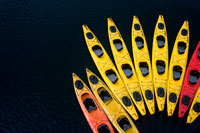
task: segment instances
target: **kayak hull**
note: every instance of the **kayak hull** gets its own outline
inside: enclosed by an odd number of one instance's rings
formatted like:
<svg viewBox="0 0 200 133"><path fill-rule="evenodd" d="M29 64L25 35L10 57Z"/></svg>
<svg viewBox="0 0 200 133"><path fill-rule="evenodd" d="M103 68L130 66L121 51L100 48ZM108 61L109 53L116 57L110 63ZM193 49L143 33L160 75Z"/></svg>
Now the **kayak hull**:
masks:
<svg viewBox="0 0 200 133"><path fill-rule="evenodd" d="M192 102L193 99L199 86L200 82L199 78L200 74L200 57L198 57L198 53L200 52L200 41L197 45L195 50L192 56L188 66L186 72L183 84L182 87L183 85L181 92L179 104L179 115L178 113L179 118L182 118L185 114L189 107ZM195 81L191 78L194 76L196 76Z"/></svg>

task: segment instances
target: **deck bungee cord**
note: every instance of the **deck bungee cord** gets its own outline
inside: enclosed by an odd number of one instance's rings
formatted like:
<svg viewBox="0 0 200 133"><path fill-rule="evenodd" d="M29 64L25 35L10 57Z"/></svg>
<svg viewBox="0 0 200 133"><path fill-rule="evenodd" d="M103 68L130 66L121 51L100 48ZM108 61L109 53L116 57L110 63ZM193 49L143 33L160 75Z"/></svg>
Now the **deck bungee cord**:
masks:
<svg viewBox="0 0 200 133"><path fill-rule="evenodd" d="M169 71L168 81L167 88L167 108L168 116L172 116L173 114L179 98L181 90L184 77L187 64L188 53L189 47L189 22L185 20L181 28L178 33L177 37L174 44L173 50L171 56L169 67L168 71Z"/></svg>
<svg viewBox="0 0 200 133"><path fill-rule="evenodd" d="M107 19L108 27L108 35L111 48L112 52L119 74L121 77L135 105L141 114L141 115L145 115L146 113L144 102L142 94L135 70L130 56L125 43L117 27L111 18L109 18Z"/></svg>
<svg viewBox="0 0 200 133"><path fill-rule="evenodd" d="M150 113L150 114L154 114L155 112L154 93L153 83L152 78L152 74L151 65L148 48L144 33L141 25L138 18L135 16L133 17L132 30L132 36L131 34L132 40L132 44L133 56L135 67L136 72L138 77L138 79L143 95L145 102Z"/></svg>
<svg viewBox="0 0 200 133"><path fill-rule="evenodd" d="M91 56L96 66L105 82L111 90L112 92L118 100L128 113L132 116L134 120L136 120L138 119L138 115L132 101L127 89L126 88L123 82L110 58L105 50L102 45L97 38L89 28L85 25L83 25L83 31L86 43Z"/></svg>
<svg viewBox="0 0 200 133"><path fill-rule="evenodd" d="M200 73L200 41L197 45L195 50L191 58L185 74L185 76L182 87L181 92L179 104L179 110L178 114L179 118L182 118L185 114L189 107L193 99L200 84L200 79L199 81Z"/></svg>
<svg viewBox="0 0 200 133"><path fill-rule="evenodd" d="M76 95L81 108L85 116L90 127L94 133L102 133L107 132L114 133L114 131L111 124L110 123L106 115L96 99L90 90L82 80L74 73L72 75L74 88L75 92Z"/></svg>
<svg viewBox="0 0 200 133"><path fill-rule="evenodd" d="M92 91L94 95L103 109L110 121L119 133L138 133L138 131L136 127L127 113L118 101L110 90L99 77L98 77L92 72L88 69L86 69L87 77Z"/></svg>
<svg viewBox="0 0 200 133"><path fill-rule="evenodd" d="M156 99L159 111L163 111L165 106L166 90L167 86L168 72L168 43L166 26L164 21L164 17L161 15L160 14L156 24L154 32L153 40L152 53L152 67L153 81L155 92Z"/></svg>

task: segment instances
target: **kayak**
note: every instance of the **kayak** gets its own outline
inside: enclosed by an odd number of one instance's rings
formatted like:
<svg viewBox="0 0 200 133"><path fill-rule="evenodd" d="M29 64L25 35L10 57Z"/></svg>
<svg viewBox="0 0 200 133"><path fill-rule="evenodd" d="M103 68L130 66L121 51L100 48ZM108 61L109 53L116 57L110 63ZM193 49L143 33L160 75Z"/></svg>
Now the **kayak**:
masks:
<svg viewBox="0 0 200 133"><path fill-rule="evenodd" d="M197 45L195 50L191 58L185 74L185 77L183 83L180 97L179 106L179 118L182 118L185 114L191 103L200 84L200 79L199 81L200 73L200 41Z"/></svg>
<svg viewBox="0 0 200 133"><path fill-rule="evenodd" d="M168 43L166 26L164 21L164 17L161 15L160 14L157 22L156 25L154 32L153 42L152 51L152 67L153 81L155 92L156 99L159 111L163 111L164 110L166 94L167 83L168 75Z"/></svg>
<svg viewBox="0 0 200 133"><path fill-rule="evenodd" d="M96 99L90 90L86 85L77 75L73 73L72 75L73 79L73 83L75 91L78 101L85 116L91 128L94 133L105 133L103 132L110 133L114 133L114 131L106 115Z"/></svg>
<svg viewBox="0 0 200 133"><path fill-rule="evenodd" d="M133 17L132 30L132 43L133 57L135 66L135 70L136 70L139 82L144 98L145 102L150 113L150 114L154 114L155 112L154 93L152 78L152 74L151 65L148 48L144 33L141 25L139 19L135 16Z"/></svg>
<svg viewBox="0 0 200 133"><path fill-rule="evenodd" d="M187 118L187 123L192 123L200 114L200 86L199 86L196 94L190 108L188 117Z"/></svg>
<svg viewBox="0 0 200 133"><path fill-rule="evenodd" d="M83 25L83 30L86 43L89 51L96 66L102 77L111 90L112 92L119 101L121 104L125 109L133 118L135 120L139 119L138 118L138 115L132 101L126 88L124 84L115 67L110 58L105 50L102 45L97 38L89 28L85 25Z"/></svg>
<svg viewBox="0 0 200 133"><path fill-rule="evenodd" d="M167 108L168 116L172 116L178 101L181 90L184 77L186 68L188 55L189 45L189 25L188 21L184 21L184 22L177 36L173 49L171 56L169 67L168 71L169 71L168 81L167 88Z"/></svg>
<svg viewBox="0 0 200 133"><path fill-rule="evenodd" d="M124 41L117 27L111 18L109 18L107 19L108 23L108 35L110 44L115 62L116 65L119 73L129 93L129 94L137 108L142 115L145 115L146 113L144 102L141 91L135 71L131 58L127 49Z"/></svg>
<svg viewBox="0 0 200 133"><path fill-rule="evenodd" d="M123 133L139 133L136 127L129 116L121 105L110 90L99 77L98 77L92 72L88 69L86 68L87 77L92 91L94 95L103 109L109 119L118 132Z"/></svg>

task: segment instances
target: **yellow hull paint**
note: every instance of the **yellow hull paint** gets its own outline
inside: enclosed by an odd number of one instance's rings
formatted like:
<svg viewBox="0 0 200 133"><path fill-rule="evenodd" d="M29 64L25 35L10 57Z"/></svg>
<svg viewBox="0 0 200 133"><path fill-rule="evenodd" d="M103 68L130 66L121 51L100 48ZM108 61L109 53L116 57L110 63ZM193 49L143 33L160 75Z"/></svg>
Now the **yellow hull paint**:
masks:
<svg viewBox="0 0 200 133"><path fill-rule="evenodd" d="M188 117L187 118L187 123L192 123L200 114L200 112L196 112L194 109L194 106L197 106L197 103L199 106L200 102L200 87L199 85L198 91L197 91L193 101L190 108Z"/></svg>
<svg viewBox="0 0 200 133"><path fill-rule="evenodd" d="M99 41L89 28L85 25L82 26L86 43L89 51L96 66L102 77L111 90L112 92L119 101L121 104L130 115L136 120L138 119L138 115L127 90L115 67L107 53L100 42ZM112 82L110 79L111 77L112 79L114 75L115 78ZM109 79L108 75L107 77L108 74L110 77ZM127 102L128 100L128 104Z"/></svg>
<svg viewBox="0 0 200 133"><path fill-rule="evenodd" d="M90 85L92 91L98 101L106 114L111 122L118 132L123 133L138 133L138 131L136 127L127 113L118 101L114 96L112 92L110 90L99 77L98 77L88 69L86 69L86 70L88 81ZM126 117L130 123L132 127L127 129L126 131L122 130L122 129L119 125L117 121L119 121L117 120L123 117ZM107 91L110 96L110 99L105 101L104 102L104 98L101 97L101 92L105 91L103 92ZM96 78L95 80L91 81L90 77L95 76Z"/></svg>
<svg viewBox="0 0 200 133"><path fill-rule="evenodd" d="M136 70L140 86L147 106L150 113L150 114L154 114L155 112L154 93L152 77L151 63L150 60L148 49L144 33L143 34L143 30L138 18L135 16L133 17L132 32L132 43L133 57L135 66L135 70ZM140 65L144 65L143 64L147 66L148 65L149 70L148 74L142 74L141 70L140 69ZM138 42L143 42L139 44L136 43ZM143 62L145 63L142 63Z"/></svg>
<svg viewBox="0 0 200 133"><path fill-rule="evenodd" d="M164 21L164 17L161 15L160 14L155 28L153 40L152 53L152 67L153 81L155 93L157 103L159 111L163 111L164 110L166 94L167 83L168 75L168 43L166 26ZM160 70L157 69L157 65L164 66L165 66L164 71Z"/></svg>
<svg viewBox="0 0 200 133"><path fill-rule="evenodd" d="M119 73L134 103L142 115L145 115L146 113L145 107L141 91L135 71L131 58L127 49L124 41L117 27L111 18L108 18L108 35L110 44L115 62L116 65ZM124 71L125 71L125 67L129 67L132 71L131 75L126 74ZM118 47L118 51L117 49L117 45L119 45ZM134 98L135 96L135 100Z"/></svg>
<svg viewBox="0 0 200 133"><path fill-rule="evenodd" d="M188 21L184 21L184 22L177 36L173 49L171 56L169 67L168 81L167 88L167 108L168 116L172 116L179 98L182 86L182 83L184 78L187 62L189 46L189 25ZM178 46L179 42L181 44L183 41L186 45L186 48L184 52L185 53L179 54L178 50ZM181 71L180 66L182 69L182 73L180 77L175 80L174 81L173 74L173 67L174 69L174 70ZM187 35L182 35L183 31L183 30L187 30ZM177 66L179 66L179 68L174 68Z"/></svg>

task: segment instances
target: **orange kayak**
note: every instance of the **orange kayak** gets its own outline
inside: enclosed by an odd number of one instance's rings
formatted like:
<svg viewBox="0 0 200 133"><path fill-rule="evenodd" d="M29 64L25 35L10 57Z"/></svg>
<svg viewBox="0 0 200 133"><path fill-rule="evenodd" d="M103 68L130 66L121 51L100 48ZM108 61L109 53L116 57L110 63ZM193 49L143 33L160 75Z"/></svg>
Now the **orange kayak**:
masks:
<svg viewBox="0 0 200 133"><path fill-rule="evenodd" d="M86 85L77 75L73 73L72 75L73 79L73 83L75 91L78 101L85 116L91 128L94 133L114 133L114 131L106 115L98 102L90 90Z"/></svg>

